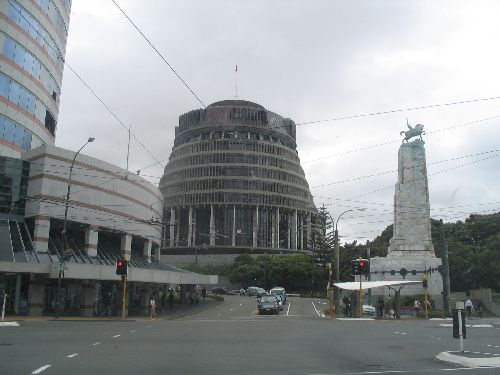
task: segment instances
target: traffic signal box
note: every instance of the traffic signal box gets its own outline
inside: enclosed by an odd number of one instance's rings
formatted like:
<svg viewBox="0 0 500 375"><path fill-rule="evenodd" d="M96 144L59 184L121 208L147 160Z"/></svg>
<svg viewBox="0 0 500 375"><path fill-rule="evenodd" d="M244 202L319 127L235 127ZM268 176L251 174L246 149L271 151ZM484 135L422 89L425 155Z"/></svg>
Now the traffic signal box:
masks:
<svg viewBox="0 0 500 375"><path fill-rule="evenodd" d="M116 274L119 275L123 276L127 276L128 270L128 261L126 260L118 260L116 263Z"/></svg>
<svg viewBox="0 0 500 375"><path fill-rule="evenodd" d="M366 259L357 259L351 261L351 275L355 276L356 275L363 275L368 276L370 272L370 261Z"/></svg>

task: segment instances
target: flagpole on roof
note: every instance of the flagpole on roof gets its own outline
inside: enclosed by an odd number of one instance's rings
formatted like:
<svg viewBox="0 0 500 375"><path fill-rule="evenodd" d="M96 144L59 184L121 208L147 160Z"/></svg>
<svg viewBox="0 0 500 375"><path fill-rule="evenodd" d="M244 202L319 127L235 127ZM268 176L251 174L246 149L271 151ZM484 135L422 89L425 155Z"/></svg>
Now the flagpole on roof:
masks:
<svg viewBox="0 0 500 375"><path fill-rule="evenodd" d="M236 64L235 69L235 99L238 99L238 80L237 78L238 74L238 67Z"/></svg>

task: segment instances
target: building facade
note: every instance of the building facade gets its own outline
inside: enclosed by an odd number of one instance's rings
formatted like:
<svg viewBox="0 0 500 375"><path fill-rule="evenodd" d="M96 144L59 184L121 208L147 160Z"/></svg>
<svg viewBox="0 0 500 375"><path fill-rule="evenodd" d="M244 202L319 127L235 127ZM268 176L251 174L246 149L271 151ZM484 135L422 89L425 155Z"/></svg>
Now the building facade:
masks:
<svg viewBox="0 0 500 375"><path fill-rule="evenodd" d="M164 295L168 288L179 288L185 294L197 285L208 285L217 283L217 277L188 272L165 263L160 256L161 227L150 218L162 218L163 198L158 188L149 182L116 166L82 154L75 159L75 152L45 145L23 153L23 162L28 172L25 200L25 216L16 220L12 218L0 218L0 297L7 293L6 308L7 314L28 315L55 314L56 308L61 315L75 315L92 316L101 315L112 304L113 315L118 315L121 307L121 279L115 272L117 260L128 259L130 265L128 279L127 310L130 315L140 315L147 312L150 295L158 297ZM66 203L68 208L67 227L69 251L64 250L63 233ZM70 199L66 201L68 183L71 187ZM70 171L73 160L72 176L69 180ZM59 278L63 278L59 288Z"/></svg>
<svg viewBox="0 0 500 375"><path fill-rule="evenodd" d="M294 122L251 102L239 100L228 100L210 104L206 109L194 110L180 116L175 132L174 146L159 186L164 198L164 253L169 254L187 254L200 251L207 253L218 251L229 253L239 253L244 252L265 253L305 250L309 247L313 217L316 211L296 148L296 126Z"/></svg>
<svg viewBox="0 0 500 375"><path fill-rule="evenodd" d="M65 54L71 4L71 0L1 0L0 6L0 216L16 220L24 214L24 200L18 198L26 196L28 164L20 160L22 152L33 149L45 144L54 145L56 131Z"/></svg>

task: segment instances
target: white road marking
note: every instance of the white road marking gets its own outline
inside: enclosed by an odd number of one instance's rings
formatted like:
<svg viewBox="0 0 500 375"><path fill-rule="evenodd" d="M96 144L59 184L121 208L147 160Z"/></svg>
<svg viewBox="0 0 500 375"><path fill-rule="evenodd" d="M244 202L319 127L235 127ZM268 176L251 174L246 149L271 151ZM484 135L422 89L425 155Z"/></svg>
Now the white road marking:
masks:
<svg viewBox="0 0 500 375"><path fill-rule="evenodd" d="M122 336L118 334L118 335L113 336L113 338L116 338Z"/></svg>
<svg viewBox="0 0 500 375"><path fill-rule="evenodd" d="M31 374L39 374L48 368L52 366L53 365L45 365L33 371Z"/></svg>
<svg viewBox="0 0 500 375"><path fill-rule="evenodd" d="M493 328L493 326L489 324L466 324L466 327L469 328ZM443 327L448 328L453 327L453 324L441 323L443 324L439 324L439 327Z"/></svg>
<svg viewBox="0 0 500 375"><path fill-rule="evenodd" d="M129 332L134 333L138 330L132 330Z"/></svg>
<svg viewBox="0 0 500 375"><path fill-rule="evenodd" d="M3 321L5 322L0 322L0 327L18 327L20 326L19 323L18 323L14 321L10 322L7 322Z"/></svg>
<svg viewBox="0 0 500 375"><path fill-rule="evenodd" d="M312 305L313 305L314 309L316 312L319 318L320 316L321 318L321 315L317 308L316 307L313 301L311 301Z"/></svg>
<svg viewBox="0 0 500 375"><path fill-rule="evenodd" d="M242 306L243 304L241 302L239 306Z"/></svg>
<svg viewBox="0 0 500 375"><path fill-rule="evenodd" d="M96 342L91 345L96 346L100 344L100 342Z"/></svg>
<svg viewBox="0 0 500 375"><path fill-rule="evenodd" d="M291 304L292 303L288 302L288 306L286 315L289 316L289 313Z"/></svg>
<svg viewBox="0 0 500 375"><path fill-rule="evenodd" d="M230 311L233 311L234 309L235 308L230 308Z"/></svg>
<svg viewBox="0 0 500 375"><path fill-rule="evenodd" d="M78 353L74 353L72 354L67 356L67 358L72 358L78 356Z"/></svg>

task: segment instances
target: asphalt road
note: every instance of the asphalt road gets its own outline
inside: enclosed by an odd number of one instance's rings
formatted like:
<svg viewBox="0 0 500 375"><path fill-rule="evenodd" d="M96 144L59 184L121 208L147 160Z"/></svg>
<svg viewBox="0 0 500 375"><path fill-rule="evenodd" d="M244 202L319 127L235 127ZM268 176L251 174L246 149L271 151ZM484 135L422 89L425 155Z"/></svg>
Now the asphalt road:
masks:
<svg viewBox="0 0 500 375"><path fill-rule="evenodd" d="M320 300L292 298L279 315L260 316L256 314L256 298L230 296L222 303L210 309L174 320L100 321L96 322L74 321L22 321L20 327L0 328L0 374L7 374L175 374L332 374L434 374L452 370L457 374L500 374L500 369L463 369L436 361L433 357L440 352L458 348L458 341L451 338L451 328L438 327L444 321L404 320L362 321L329 320L321 315L327 304ZM465 345L467 350L500 354L500 321L496 321L493 328L470 328Z"/></svg>

